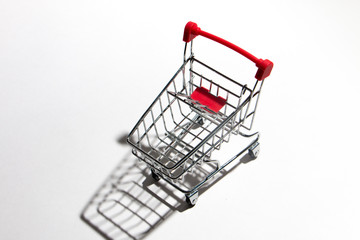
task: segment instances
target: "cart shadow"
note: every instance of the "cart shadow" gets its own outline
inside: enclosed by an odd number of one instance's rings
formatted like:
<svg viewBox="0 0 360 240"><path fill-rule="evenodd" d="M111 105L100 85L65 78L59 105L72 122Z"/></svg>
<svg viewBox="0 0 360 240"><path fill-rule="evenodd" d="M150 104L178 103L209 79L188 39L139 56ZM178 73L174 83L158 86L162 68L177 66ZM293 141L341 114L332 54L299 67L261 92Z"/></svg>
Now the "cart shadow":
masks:
<svg viewBox="0 0 360 240"><path fill-rule="evenodd" d="M162 181L156 182L151 176L150 170L144 164L139 162L136 157L132 155L130 147L124 157L106 179L100 187L91 198L82 211L80 217L85 223L106 239L134 239L138 240L143 239L161 224L176 212L184 212L190 208L186 202L184 194ZM251 161L249 156L245 155L236 165L229 170L219 172L218 177L198 190L200 196L239 165ZM118 139L118 143L122 145L126 145L126 134Z"/></svg>

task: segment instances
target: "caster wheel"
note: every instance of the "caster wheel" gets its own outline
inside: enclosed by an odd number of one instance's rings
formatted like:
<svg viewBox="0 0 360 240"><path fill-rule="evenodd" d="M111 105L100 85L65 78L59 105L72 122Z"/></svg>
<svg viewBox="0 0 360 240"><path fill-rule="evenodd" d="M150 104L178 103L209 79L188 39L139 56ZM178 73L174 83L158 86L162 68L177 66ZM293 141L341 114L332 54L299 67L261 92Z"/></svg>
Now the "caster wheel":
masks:
<svg viewBox="0 0 360 240"><path fill-rule="evenodd" d="M203 125L205 120L204 118L199 115L199 117L198 115L194 122L194 126L193 124L192 128L196 129Z"/></svg>
<svg viewBox="0 0 360 240"><path fill-rule="evenodd" d="M197 203L198 197L199 196L197 191L188 195L186 195L186 201L190 207L196 206L194 205Z"/></svg>
<svg viewBox="0 0 360 240"><path fill-rule="evenodd" d="M204 123L204 119L200 116L199 116L196 121L197 124L202 126Z"/></svg>
<svg viewBox="0 0 360 240"><path fill-rule="evenodd" d="M256 159L258 157L260 150L260 144L257 142L255 143L250 147L248 151L249 151L249 154L252 159Z"/></svg>
<svg viewBox="0 0 360 240"><path fill-rule="evenodd" d="M160 180L160 177L153 171L155 170L151 170L151 175L152 177L156 182Z"/></svg>

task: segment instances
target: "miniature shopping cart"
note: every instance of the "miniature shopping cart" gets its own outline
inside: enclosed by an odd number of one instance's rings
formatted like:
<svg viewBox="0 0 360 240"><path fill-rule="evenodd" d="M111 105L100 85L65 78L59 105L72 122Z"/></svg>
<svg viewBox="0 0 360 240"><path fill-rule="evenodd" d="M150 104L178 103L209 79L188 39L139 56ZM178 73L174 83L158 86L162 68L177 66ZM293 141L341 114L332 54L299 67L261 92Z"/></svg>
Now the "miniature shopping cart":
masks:
<svg viewBox="0 0 360 240"><path fill-rule="evenodd" d="M194 206L199 196L198 189L235 160L248 153L252 158L256 158L259 152L258 133L250 133L252 126L261 89L265 78L269 76L273 66L272 61L259 59L235 45L223 39L202 30L194 22L188 22L185 27L183 40L185 40L184 61L179 69L156 98L137 123L130 133L127 140L133 146L133 154L148 165L155 180L163 179L177 189L185 194L187 203ZM214 69L198 59L193 55L193 39L198 35L208 38L230 48L244 56L256 64L257 70L253 87L240 83ZM213 152L220 149L223 143L230 140L231 135L237 135L250 140L248 144L241 147L241 151L227 161L221 162L211 158Z"/></svg>

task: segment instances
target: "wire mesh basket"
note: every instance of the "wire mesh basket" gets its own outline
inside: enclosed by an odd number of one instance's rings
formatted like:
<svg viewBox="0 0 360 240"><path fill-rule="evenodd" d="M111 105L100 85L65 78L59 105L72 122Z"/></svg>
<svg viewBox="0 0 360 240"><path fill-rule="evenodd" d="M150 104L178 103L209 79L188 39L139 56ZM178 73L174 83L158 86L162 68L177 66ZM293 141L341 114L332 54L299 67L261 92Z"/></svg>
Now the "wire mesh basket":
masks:
<svg viewBox="0 0 360 240"><path fill-rule="evenodd" d="M259 152L258 133L244 134L243 130L250 131L252 127L257 105L264 80L270 73L273 66L272 61L259 59L240 48L220 38L201 30L195 23L190 22L185 26L184 39L185 43L184 60L182 65L142 116L128 136L128 142L133 146L133 153L150 168L155 179L163 179L176 188L185 193L187 202L192 206L196 203L198 196L198 189L217 173L247 151L255 158ZM192 46L193 39L199 35L203 36L220 43L240 53L254 62L258 68L253 86L244 85L209 66L194 56ZM219 150L224 142L229 142L232 135L239 135L246 138L254 136L254 140L242 148L240 152L223 164L211 158L213 152ZM184 178L190 174L198 174L198 181L189 185L185 183ZM188 42L190 42L190 53L187 55Z"/></svg>

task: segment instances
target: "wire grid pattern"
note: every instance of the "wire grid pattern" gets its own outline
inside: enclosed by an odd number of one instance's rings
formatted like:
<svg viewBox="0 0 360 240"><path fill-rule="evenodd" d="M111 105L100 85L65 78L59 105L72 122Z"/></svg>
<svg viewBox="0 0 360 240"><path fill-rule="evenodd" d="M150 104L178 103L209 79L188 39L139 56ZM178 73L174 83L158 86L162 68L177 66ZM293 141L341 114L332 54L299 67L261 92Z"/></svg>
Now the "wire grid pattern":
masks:
<svg viewBox="0 0 360 240"><path fill-rule="evenodd" d="M142 117L129 136L130 142L134 147L134 154L144 161L158 174L171 181L182 179L184 173L190 171L198 165L208 162L212 152L220 148L222 143L229 141L231 134L238 134L240 127L250 129L251 125L246 128L244 121L254 115L257 101L252 101L254 97L258 98L260 90L255 93L256 83L253 90L240 84L196 59L192 58L187 60L162 91ZM226 104L217 114L207 107L191 99L191 94L198 86L208 89L211 94L226 99Z"/></svg>
<svg viewBox="0 0 360 240"><path fill-rule="evenodd" d="M130 156L123 159L100 188L94 195L86 206L81 215L82 220L84 221L106 239L117 240L123 240L134 239L138 240L142 239L163 222L176 211L184 209L182 205L183 200L183 196L173 189L166 188L166 186L159 186L155 185L152 179L147 173L148 169L143 163L139 163L134 157Z"/></svg>

